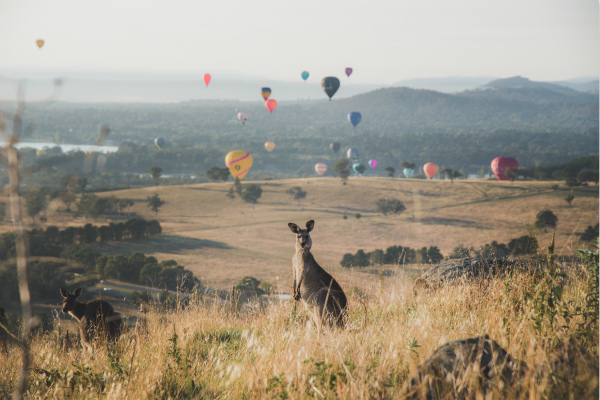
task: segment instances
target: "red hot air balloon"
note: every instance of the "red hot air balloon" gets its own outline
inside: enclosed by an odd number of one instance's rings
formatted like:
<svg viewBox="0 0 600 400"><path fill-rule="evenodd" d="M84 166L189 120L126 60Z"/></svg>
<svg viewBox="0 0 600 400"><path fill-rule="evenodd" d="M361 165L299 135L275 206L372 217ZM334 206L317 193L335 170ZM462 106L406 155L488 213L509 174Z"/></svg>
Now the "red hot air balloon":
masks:
<svg viewBox="0 0 600 400"><path fill-rule="evenodd" d="M433 163L429 162L423 166L423 170L426 176L430 179L431 179L437 174L439 170L439 166Z"/></svg>
<svg viewBox="0 0 600 400"><path fill-rule="evenodd" d="M506 181L511 179L509 177L505 176L508 169L518 169L519 167L518 161L514 158L510 157L496 157L491 163L491 168L493 173L499 181Z"/></svg>
<svg viewBox="0 0 600 400"><path fill-rule="evenodd" d="M204 74L203 79L207 87L208 87L209 84L211 80L211 75L209 74Z"/></svg>
<svg viewBox="0 0 600 400"><path fill-rule="evenodd" d="M268 110L272 113L272 111L276 108L277 104L277 101L273 99L269 99L265 101L265 105Z"/></svg>

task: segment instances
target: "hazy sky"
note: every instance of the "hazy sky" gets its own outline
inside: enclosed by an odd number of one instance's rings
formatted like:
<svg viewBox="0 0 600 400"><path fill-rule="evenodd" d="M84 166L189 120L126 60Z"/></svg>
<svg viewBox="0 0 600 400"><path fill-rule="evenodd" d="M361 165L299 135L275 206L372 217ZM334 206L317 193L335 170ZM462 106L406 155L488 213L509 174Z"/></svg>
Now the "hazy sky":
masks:
<svg viewBox="0 0 600 400"><path fill-rule="evenodd" d="M352 81L358 83L391 83L410 78L456 76L484 76L505 77L520 75L536 80L558 80L584 76L598 76L600 65L599 0L460 0L350 0L342 1L320 0L216 0L212 1L118 0L89 1L79 0L0 0L0 69L30 68L41 69L84 69L210 73L236 72L282 80L299 80L301 71L308 70L313 80L328 75L342 76L345 67L354 67ZM40 51L35 44L37 38L43 38L47 43Z"/></svg>

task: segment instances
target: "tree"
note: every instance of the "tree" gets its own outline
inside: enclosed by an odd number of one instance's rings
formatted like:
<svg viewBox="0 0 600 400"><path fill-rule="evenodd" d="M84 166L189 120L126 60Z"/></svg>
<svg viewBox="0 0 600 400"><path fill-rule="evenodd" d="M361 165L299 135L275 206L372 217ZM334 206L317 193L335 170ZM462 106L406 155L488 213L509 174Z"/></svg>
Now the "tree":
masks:
<svg viewBox="0 0 600 400"><path fill-rule="evenodd" d="M395 168L394 168L390 166L389 166L384 169L387 171L388 171L388 176L392 178L394 177L395 172Z"/></svg>
<svg viewBox="0 0 600 400"><path fill-rule="evenodd" d="M7 210L6 203L4 202L0 202L0 221L4 221L6 217L6 208Z"/></svg>
<svg viewBox="0 0 600 400"><path fill-rule="evenodd" d="M568 195L563 199L568 203L569 206L573 205L571 204L574 198L574 195L570 194Z"/></svg>
<svg viewBox="0 0 600 400"><path fill-rule="evenodd" d="M359 165L355 165L355 171L360 175L362 175L364 173L366 169L366 165L361 163L357 164Z"/></svg>
<svg viewBox="0 0 600 400"><path fill-rule="evenodd" d="M241 195L242 200L251 204L254 205L262 195L262 188L257 184L249 184L244 186Z"/></svg>
<svg viewBox="0 0 600 400"><path fill-rule="evenodd" d="M147 199L148 203L148 207L157 215L159 209L165 202L161 199L160 198L156 192L153 196L148 196Z"/></svg>
<svg viewBox="0 0 600 400"><path fill-rule="evenodd" d="M234 187L231 187L229 191L228 191L226 195L232 202L235 198L235 196Z"/></svg>
<svg viewBox="0 0 600 400"><path fill-rule="evenodd" d="M594 240L597 240L599 236L599 225L598 223L594 226L588 226L580 238L584 241L590 242Z"/></svg>
<svg viewBox="0 0 600 400"><path fill-rule="evenodd" d="M597 184L599 181L599 173L597 170L595 171L588 169L582 169L577 175L577 180L581 183L592 182Z"/></svg>
<svg viewBox="0 0 600 400"><path fill-rule="evenodd" d="M351 173L350 166L351 168L351 161L346 158L342 158L335 163L332 168L334 172L335 172L339 175L343 182L345 182L350 175Z"/></svg>
<svg viewBox="0 0 600 400"><path fill-rule="evenodd" d="M448 257L451 259L458 259L465 258L470 256L470 249L466 247L466 246L462 244L458 244L453 250L451 254Z"/></svg>
<svg viewBox="0 0 600 400"><path fill-rule="evenodd" d="M259 296L266 293L260 287L261 282L257 279L251 276L245 276L236 284L235 289L237 293L239 291L244 293L248 297Z"/></svg>
<svg viewBox="0 0 600 400"><path fill-rule="evenodd" d="M402 168L413 169L415 168L415 163L405 161L401 163Z"/></svg>
<svg viewBox="0 0 600 400"><path fill-rule="evenodd" d="M286 194L290 195L292 198L298 202L298 205L300 205L300 200L306 197L307 193L306 191L302 190L302 188L298 186L296 186L286 190Z"/></svg>
<svg viewBox="0 0 600 400"><path fill-rule="evenodd" d="M242 196L243 188L240 180L237 176L234 181L233 187L236 193L241 197Z"/></svg>
<svg viewBox="0 0 600 400"><path fill-rule="evenodd" d="M35 216L45 209L47 200L44 191L40 188L41 189L33 190L28 192L24 195L25 201L25 205L27 213L32 219L35 223Z"/></svg>
<svg viewBox="0 0 600 400"><path fill-rule="evenodd" d="M77 184L77 188L79 193L83 193L84 192L87 185L88 181L87 177L82 177L78 179Z"/></svg>
<svg viewBox="0 0 600 400"><path fill-rule="evenodd" d="M406 208L403 203L399 200L391 198L379 198L376 202L376 211L381 214L385 216L390 213L393 214L397 214L405 210Z"/></svg>
<svg viewBox="0 0 600 400"><path fill-rule="evenodd" d="M222 181L224 182L227 181L229 176L230 176L230 172L228 168L220 168L216 166L211 166L206 172L206 174L209 180L213 182Z"/></svg>
<svg viewBox="0 0 600 400"><path fill-rule="evenodd" d="M536 238L528 235L521 236L523 237L515 238L510 240L507 246L513 255L532 254L536 252L538 248L538 243Z"/></svg>
<svg viewBox="0 0 600 400"><path fill-rule="evenodd" d="M150 172L156 186L157 184L158 186L158 182L162 174L163 170L163 169L159 167L154 166L150 168Z"/></svg>
<svg viewBox="0 0 600 400"><path fill-rule="evenodd" d="M440 174L445 174L447 178L451 180L451 182L452 184L454 179L455 179L463 176L462 172L455 170L453 170L449 168L446 168L441 171L440 170Z"/></svg>
<svg viewBox="0 0 600 400"><path fill-rule="evenodd" d="M535 218L534 225L539 228L544 228L544 232L546 232L548 227L552 228L556 228L556 226L558 219L552 211L548 210L542 210L537 213Z"/></svg>

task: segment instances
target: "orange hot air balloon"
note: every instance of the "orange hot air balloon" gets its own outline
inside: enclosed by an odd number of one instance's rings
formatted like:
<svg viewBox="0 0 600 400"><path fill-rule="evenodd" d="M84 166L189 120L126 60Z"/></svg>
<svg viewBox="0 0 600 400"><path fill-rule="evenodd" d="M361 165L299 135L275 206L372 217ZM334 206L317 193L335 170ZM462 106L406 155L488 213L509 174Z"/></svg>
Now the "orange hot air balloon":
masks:
<svg viewBox="0 0 600 400"><path fill-rule="evenodd" d="M234 178L239 178L241 181L249 171L253 163L253 159L249 152L243 151L238 150L230 152L226 155L225 162L231 173Z"/></svg>
<svg viewBox="0 0 600 400"><path fill-rule="evenodd" d="M429 162L423 166L423 170L426 176L430 179L431 179L437 174L439 170L439 166L433 163Z"/></svg>
<svg viewBox="0 0 600 400"><path fill-rule="evenodd" d="M268 152L272 152L275 147L275 143L273 142L266 142L265 145L265 147Z"/></svg>
<svg viewBox="0 0 600 400"><path fill-rule="evenodd" d="M208 87L209 84L211 80L211 75L209 74L204 74L203 79L207 87Z"/></svg>
<svg viewBox="0 0 600 400"><path fill-rule="evenodd" d="M43 39L39 39L35 41L37 42L36 43L39 49L40 47L40 50L43 46L45 42Z"/></svg>
<svg viewBox="0 0 600 400"><path fill-rule="evenodd" d="M318 175L321 176L325 173L327 169L327 165L324 163L317 163L315 166L315 170Z"/></svg>
<svg viewBox="0 0 600 400"><path fill-rule="evenodd" d="M273 99L269 99L265 101L265 105L268 110L272 113L272 111L276 108L277 104L277 101Z"/></svg>

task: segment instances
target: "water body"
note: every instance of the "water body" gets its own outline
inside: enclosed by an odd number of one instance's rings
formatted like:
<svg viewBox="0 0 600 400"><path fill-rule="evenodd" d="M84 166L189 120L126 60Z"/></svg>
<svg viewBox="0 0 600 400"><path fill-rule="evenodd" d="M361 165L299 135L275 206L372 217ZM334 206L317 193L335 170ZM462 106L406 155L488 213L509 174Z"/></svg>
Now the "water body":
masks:
<svg viewBox="0 0 600 400"><path fill-rule="evenodd" d="M14 146L19 149L24 148L32 148L36 150L43 150L52 148L57 146L61 148L64 154L65 153L79 150L83 152L90 152L113 153L118 151L118 146L102 146L79 144L57 144L50 142L19 142ZM6 142L0 140L0 147L6 147Z"/></svg>

